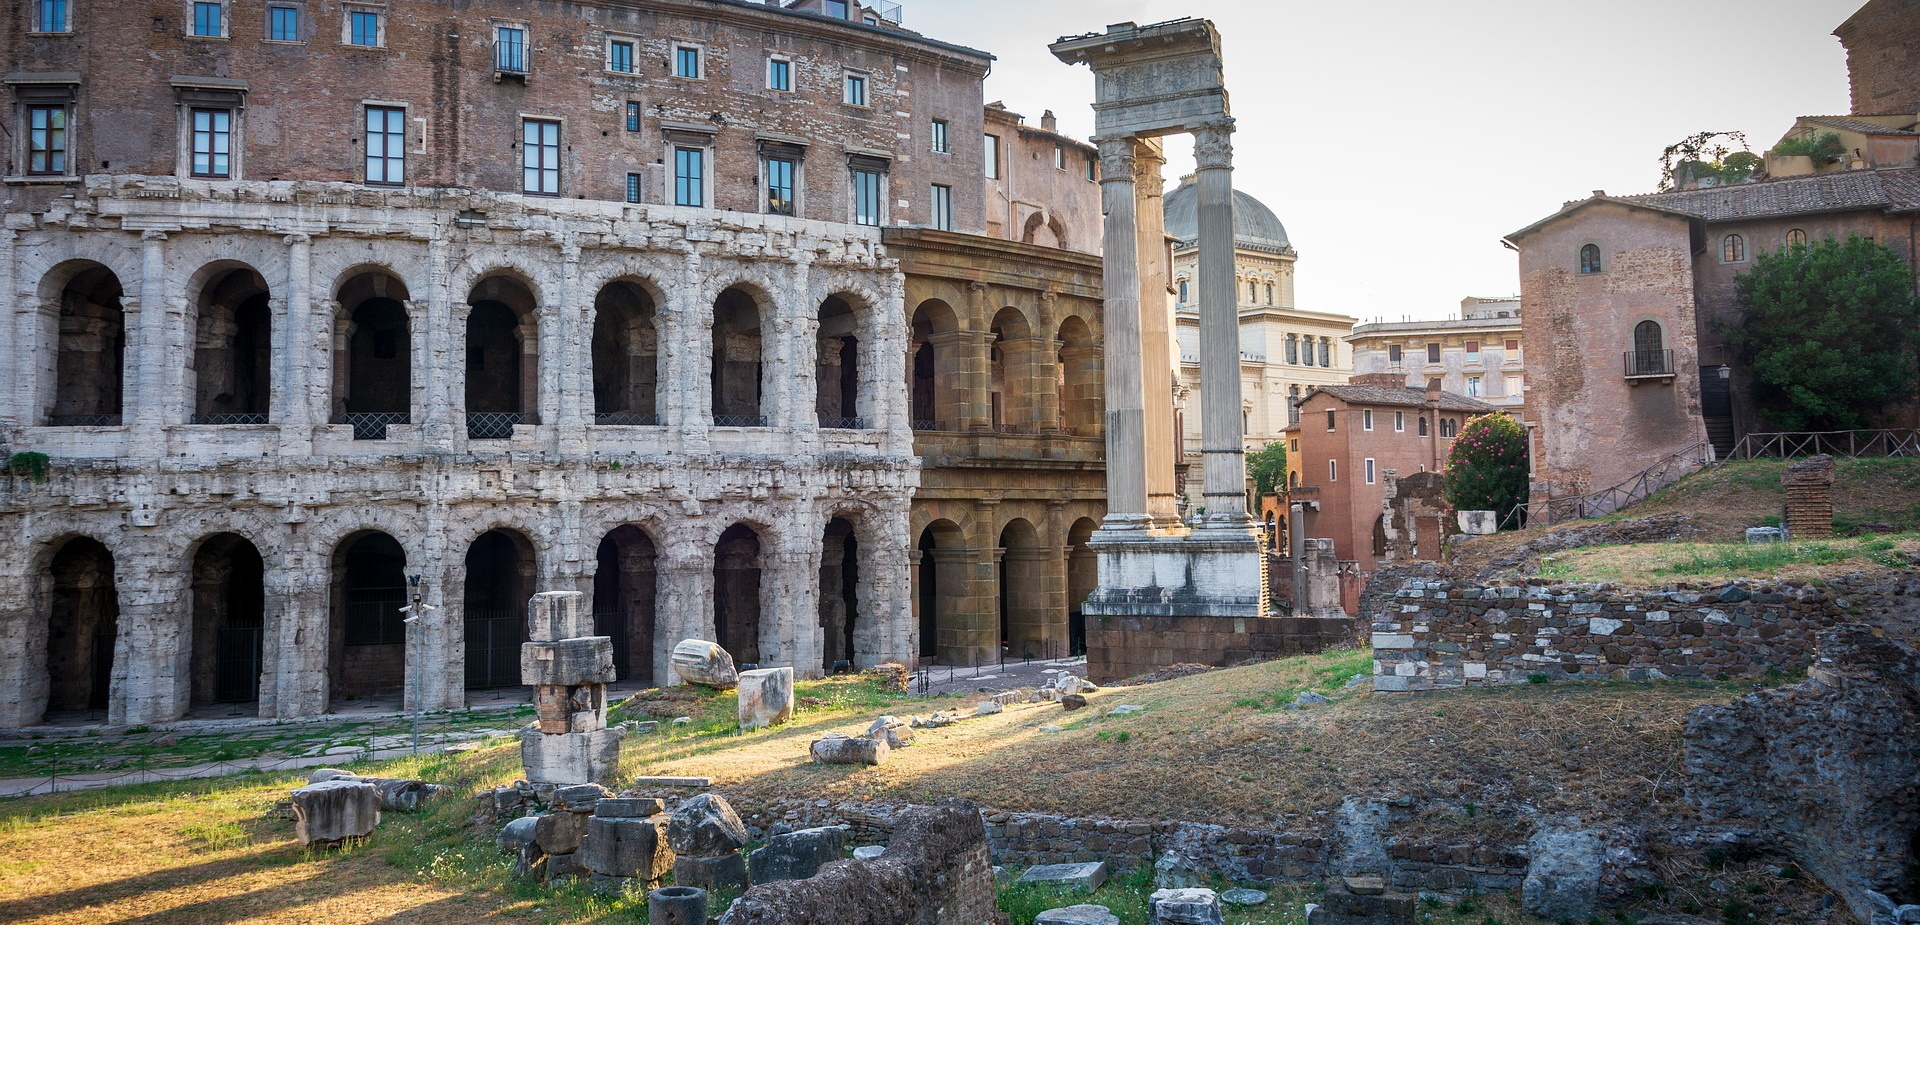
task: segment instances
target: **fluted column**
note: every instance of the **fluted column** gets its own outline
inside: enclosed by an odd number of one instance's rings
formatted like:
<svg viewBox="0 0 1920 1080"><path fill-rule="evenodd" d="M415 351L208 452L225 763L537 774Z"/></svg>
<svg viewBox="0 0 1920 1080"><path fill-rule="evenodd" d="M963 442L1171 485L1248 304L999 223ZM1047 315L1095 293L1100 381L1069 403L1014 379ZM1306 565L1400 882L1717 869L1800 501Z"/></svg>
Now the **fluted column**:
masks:
<svg viewBox="0 0 1920 1080"><path fill-rule="evenodd" d="M1159 138L1137 139L1133 158L1139 290L1136 302L1140 305L1140 351L1148 512L1158 527L1179 527L1173 444L1173 344L1169 302L1170 272L1164 218L1164 159Z"/></svg>
<svg viewBox="0 0 1920 1080"><path fill-rule="evenodd" d="M1237 302L1233 287L1235 254L1232 191L1231 121L1200 129L1195 134L1198 200L1198 256L1197 275L1203 440L1205 523L1208 528L1247 528L1244 449L1239 412L1241 394Z"/></svg>
<svg viewBox="0 0 1920 1080"><path fill-rule="evenodd" d="M1102 202L1104 213L1103 250L1104 254L1103 295L1105 362L1107 509L1103 530L1144 530L1148 523L1144 406L1140 358L1140 299L1135 184L1133 166L1135 141L1127 137L1100 140Z"/></svg>

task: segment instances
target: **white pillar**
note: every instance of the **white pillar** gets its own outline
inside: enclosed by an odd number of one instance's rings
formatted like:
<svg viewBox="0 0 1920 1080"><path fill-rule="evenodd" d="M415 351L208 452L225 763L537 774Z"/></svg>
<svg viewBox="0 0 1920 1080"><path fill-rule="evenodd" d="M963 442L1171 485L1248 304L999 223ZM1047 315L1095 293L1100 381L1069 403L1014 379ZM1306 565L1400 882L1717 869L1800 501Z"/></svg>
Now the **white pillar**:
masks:
<svg viewBox="0 0 1920 1080"><path fill-rule="evenodd" d="M1104 226L1103 314L1105 349L1107 508L1102 530L1142 531L1148 526L1144 400L1141 375L1140 300L1135 181L1135 141L1129 137L1099 140Z"/></svg>
<svg viewBox="0 0 1920 1080"><path fill-rule="evenodd" d="M1202 398L1205 522L1207 527L1247 528L1244 449L1239 411L1241 397L1232 192L1232 122L1224 122L1195 131L1198 199L1198 250L1199 338Z"/></svg>

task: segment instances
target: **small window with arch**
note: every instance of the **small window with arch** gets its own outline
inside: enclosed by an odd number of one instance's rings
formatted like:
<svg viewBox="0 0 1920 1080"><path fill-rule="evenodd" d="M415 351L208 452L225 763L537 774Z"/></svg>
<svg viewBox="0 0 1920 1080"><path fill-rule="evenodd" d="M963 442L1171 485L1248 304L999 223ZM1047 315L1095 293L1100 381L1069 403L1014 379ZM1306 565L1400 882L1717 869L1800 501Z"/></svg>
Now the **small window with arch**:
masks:
<svg viewBox="0 0 1920 1080"><path fill-rule="evenodd" d="M1807 235L1803 230L1796 228L1788 230L1785 236L1785 245L1788 250L1794 250L1801 249L1807 246Z"/></svg>
<svg viewBox="0 0 1920 1080"><path fill-rule="evenodd" d="M1746 261L1746 245L1743 235L1735 233L1724 237L1722 247L1722 262L1727 263L1737 263Z"/></svg>
<svg viewBox="0 0 1920 1080"><path fill-rule="evenodd" d="M1600 249L1597 244L1586 244L1579 251L1579 274L1596 274L1602 272L1602 261Z"/></svg>

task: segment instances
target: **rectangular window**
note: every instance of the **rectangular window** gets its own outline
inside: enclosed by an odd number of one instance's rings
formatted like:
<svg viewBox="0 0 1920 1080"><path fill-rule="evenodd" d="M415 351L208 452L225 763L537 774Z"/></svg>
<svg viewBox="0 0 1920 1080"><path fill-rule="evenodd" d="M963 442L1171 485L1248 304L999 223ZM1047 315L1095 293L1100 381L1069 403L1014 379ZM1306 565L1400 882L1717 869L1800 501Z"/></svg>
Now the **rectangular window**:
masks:
<svg viewBox="0 0 1920 1080"><path fill-rule="evenodd" d="M193 109L191 113L192 133L191 156L191 174L196 177L225 179L231 177L231 132L232 114L229 110Z"/></svg>
<svg viewBox="0 0 1920 1080"><path fill-rule="evenodd" d="M68 0L39 0L36 6L37 19L35 29L37 33L62 33L68 31Z"/></svg>
<svg viewBox="0 0 1920 1080"><path fill-rule="evenodd" d="M193 25L192 36L203 37L223 37L224 10L221 2L194 2L193 7Z"/></svg>
<svg viewBox="0 0 1920 1080"><path fill-rule="evenodd" d="M1289 452L1296 454L1299 452L1299 440L1295 438L1289 440Z"/></svg>
<svg viewBox="0 0 1920 1080"><path fill-rule="evenodd" d="M1299 343L1296 336L1289 334L1286 341L1286 357L1287 363L1297 365L1299 361Z"/></svg>
<svg viewBox="0 0 1920 1080"><path fill-rule="evenodd" d="M1086 179L1089 181L1097 181L1097 158L1093 157L1089 157L1086 162Z"/></svg>
<svg viewBox="0 0 1920 1080"><path fill-rule="evenodd" d="M767 87L772 90L786 92L792 91L792 66L789 58L770 58L768 64Z"/></svg>
<svg viewBox="0 0 1920 1080"><path fill-rule="evenodd" d="M675 205L697 207L704 206L704 150L700 148L676 147L674 151Z"/></svg>
<svg viewBox="0 0 1920 1080"><path fill-rule="evenodd" d="M1329 459L1328 464L1328 478L1330 483L1337 482L1337 459Z"/></svg>
<svg viewBox="0 0 1920 1080"><path fill-rule="evenodd" d="M365 47L380 47L383 43L381 35L381 16L379 12L362 10L350 10L348 14L349 18L349 37L348 44Z"/></svg>
<svg viewBox="0 0 1920 1080"><path fill-rule="evenodd" d="M882 174L877 171L856 168L852 173L855 225L878 226L883 225L882 206Z"/></svg>
<svg viewBox="0 0 1920 1080"><path fill-rule="evenodd" d="M768 194L767 213L771 214L791 216L796 213L795 192L795 162L784 158L768 157L765 162Z"/></svg>
<svg viewBox="0 0 1920 1080"><path fill-rule="evenodd" d="M609 42L608 68L611 72L632 74L635 70L635 46L633 42L616 40Z"/></svg>
<svg viewBox="0 0 1920 1080"><path fill-rule="evenodd" d="M1470 355L1478 354L1480 350L1480 342L1474 341L1465 342L1465 352Z"/></svg>
<svg viewBox="0 0 1920 1080"><path fill-rule="evenodd" d="M268 8L268 40L282 42L297 42L301 40L299 32L299 10L293 7L273 6Z"/></svg>
<svg viewBox="0 0 1920 1080"><path fill-rule="evenodd" d="M848 72L845 76L844 99L845 104L862 107L868 106L867 75Z"/></svg>
<svg viewBox="0 0 1920 1080"><path fill-rule="evenodd" d="M932 213L931 218L932 227L937 230L952 231L953 225L952 188L946 185L932 185L931 192Z"/></svg>
<svg viewBox="0 0 1920 1080"><path fill-rule="evenodd" d="M949 132L948 122L944 120L934 120L931 124L931 152L945 154L950 153Z"/></svg>
<svg viewBox="0 0 1920 1080"><path fill-rule="evenodd" d="M1374 427L1372 409L1362 410L1362 429L1365 431L1372 431Z"/></svg>
<svg viewBox="0 0 1920 1080"><path fill-rule="evenodd" d="M994 179L1000 177L999 164L1000 139L997 135L987 134L985 138L985 178Z"/></svg>
<svg viewBox="0 0 1920 1080"><path fill-rule="evenodd" d="M1394 423L1393 430L1397 433L1402 433L1405 431L1404 412L1400 411L1394 411Z"/></svg>
<svg viewBox="0 0 1920 1080"><path fill-rule="evenodd" d="M1319 353L1319 367L1326 368L1330 367L1331 359L1331 344L1328 339L1322 338L1320 342Z"/></svg>
<svg viewBox="0 0 1920 1080"><path fill-rule="evenodd" d="M1056 169L1064 170L1066 166L1065 152L1063 147L1056 145L1054 148L1054 165Z"/></svg>
<svg viewBox="0 0 1920 1080"><path fill-rule="evenodd" d="M1477 398L1481 396L1482 382L1481 378L1476 376L1467 378L1467 394L1468 396Z"/></svg>
<svg viewBox="0 0 1920 1080"><path fill-rule="evenodd" d="M686 45L676 45L674 49L674 74L679 77L691 79L701 79L701 51L698 46Z"/></svg>
<svg viewBox="0 0 1920 1080"><path fill-rule="evenodd" d="M639 101L627 101L625 107L625 130L629 132L639 132L641 128L642 109Z"/></svg>
<svg viewBox="0 0 1920 1080"><path fill-rule="evenodd" d="M404 109L380 106L368 106L365 113L366 183L398 186L405 183L405 150L406 116Z"/></svg>
<svg viewBox="0 0 1920 1080"><path fill-rule="evenodd" d="M847 0L824 0L823 7L824 13L831 17L842 19L847 19L849 14L849 6Z"/></svg>
<svg viewBox="0 0 1920 1080"><path fill-rule="evenodd" d="M1431 343L1427 345L1427 363L1436 365L1441 362L1441 346L1437 343Z"/></svg>
<svg viewBox="0 0 1920 1080"><path fill-rule="evenodd" d="M1364 460L1364 466L1365 484L1372 485L1376 483L1376 463L1374 458L1368 458Z"/></svg>
<svg viewBox="0 0 1920 1080"><path fill-rule="evenodd" d="M67 136L68 112L65 106L32 107L28 111L29 143L27 173L31 175L64 175L67 170Z"/></svg>
<svg viewBox="0 0 1920 1080"><path fill-rule="evenodd" d="M560 190L560 122L551 120L523 120L523 191L528 194L557 195Z"/></svg>
<svg viewBox="0 0 1920 1080"><path fill-rule="evenodd" d="M1520 343L1518 339L1506 339L1505 344L1505 351L1508 353L1517 353L1520 348Z"/></svg>
<svg viewBox="0 0 1920 1080"><path fill-rule="evenodd" d="M1402 346L1396 344L1388 345L1389 365L1392 367L1399 367L1403 365Z"/></svg>
<svg viewBox="0 0 1920 1080"><path fill-rule="evenodd" d="M528 71L527 32L524 27L498 26L496 30L496 69L501 72L523 74Z"/></svg>
<svg viewBox="0 0 1920 1080"><path fill-rule="evenodd" d="M641 184L641 174L629 172L626 176L625 191L625 202L637 204L641 202L642 189Z"/></svg>
<svg viewBox="0 0 1920 1080"><path fill-rule="evenodd" d="M1326 423L1326 430L1331 431L1336 430L1336 410L1329 409L1325 411Z"/></svg>

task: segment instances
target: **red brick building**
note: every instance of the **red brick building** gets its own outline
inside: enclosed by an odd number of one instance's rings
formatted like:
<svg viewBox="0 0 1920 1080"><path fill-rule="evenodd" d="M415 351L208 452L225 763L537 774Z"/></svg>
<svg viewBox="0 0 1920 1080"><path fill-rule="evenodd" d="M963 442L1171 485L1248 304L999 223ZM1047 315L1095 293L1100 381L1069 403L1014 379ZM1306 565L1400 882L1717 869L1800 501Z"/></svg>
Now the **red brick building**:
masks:
<svg viewBox="0 0 1920 1080"><path fill-rule="evenodd" d="M1357 562L1363 570L1371 570L1384 550L1383 477L1390 470L1401 476L1443 470L1453 439L1468 419L1497 410L1486 403L1438 389L1437 380L1425 390L1405 387L1404 376L1393 372L1356 376L1350 385L1321 387L1300 403L1300 422L1289 431L1289 503L1303 506L1303 537L1333 539L1338 560Z"/></svg>

